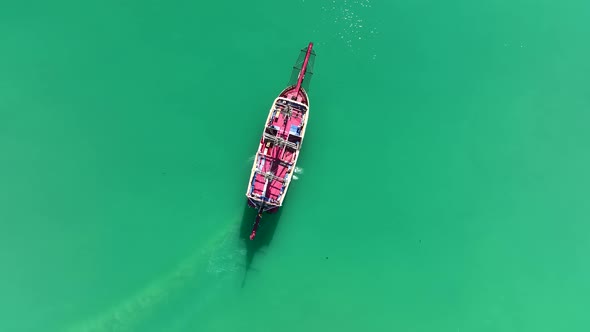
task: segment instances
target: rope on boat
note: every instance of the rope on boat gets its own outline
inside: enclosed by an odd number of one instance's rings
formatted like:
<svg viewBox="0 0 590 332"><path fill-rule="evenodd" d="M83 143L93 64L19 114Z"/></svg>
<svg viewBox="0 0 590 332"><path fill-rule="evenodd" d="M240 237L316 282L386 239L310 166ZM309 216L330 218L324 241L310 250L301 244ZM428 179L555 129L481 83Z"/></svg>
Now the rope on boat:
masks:
<svg viewBox="0 0 590 332"><path fill-rule="evenodd" d="M286 146L296 150L298 147L298 145L292 142L286 140L280 137L274 136L269 134L265 132L264 134L264 138L272 142L277 145L282 146Z"/></svg>

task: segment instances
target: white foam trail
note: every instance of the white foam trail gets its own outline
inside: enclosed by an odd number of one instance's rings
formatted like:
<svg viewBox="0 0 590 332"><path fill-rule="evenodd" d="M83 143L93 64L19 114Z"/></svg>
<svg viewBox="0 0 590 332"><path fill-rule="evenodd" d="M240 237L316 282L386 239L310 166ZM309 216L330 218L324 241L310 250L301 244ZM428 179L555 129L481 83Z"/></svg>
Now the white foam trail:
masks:
<svg viewBox="0 0 590 332"><path fill-rule="evenodd" d="M207 267L207 273L217 274L218 275L225 272L234 272L238 270L240 265L236 263L241 259L242 261L246 254L246 249L238 248L234 246L238 229L228 233L213 254L210 256Z"/></svg>
<svg viewBox="0 0 590 332"><path fill-rule="evenodd" d="M295 175L293 175L292 178L294 181L299 179L299 177Z"/></svg>
<svg viewBox="0 0 590 332"><path fill-rule="evenodd" d="M235 234L239 231L239 219L227 226L205 245L201 245L171 272L155 280L137 293L105 312L85 321L77 323L65 329L66 332L116 332L135 331L138 326L160 308L173 296L182 292L185 288L198 282L199 273L204 271L217 274L229 271L235 271L238 265L236 261L237 257L243 257L243 251L237 248L233 248L231 238L236 238Z"/></svg>
<svg viewBox="0 0 590 332"><path fill-rule="evenodd" d="M295 175L296 174L300 174L301 176L304 172L304 169L300 167L296 166L294 170Z"/></svg>

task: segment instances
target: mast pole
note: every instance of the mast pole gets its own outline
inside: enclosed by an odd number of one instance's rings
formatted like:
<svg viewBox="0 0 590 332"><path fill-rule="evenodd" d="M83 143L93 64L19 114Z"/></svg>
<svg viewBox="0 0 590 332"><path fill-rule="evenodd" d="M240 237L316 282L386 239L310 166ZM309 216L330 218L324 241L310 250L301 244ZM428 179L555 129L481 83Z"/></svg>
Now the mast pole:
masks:
<svg viewBox="0 0 590 332"><path fill-rule="evenodd" d="M307 51L304 62L299 74L297 85L295 91L295 99L298 97L303 80L305 75L306 69L312 50L313 46L313 42L310 42L308 46Z"/></svg>

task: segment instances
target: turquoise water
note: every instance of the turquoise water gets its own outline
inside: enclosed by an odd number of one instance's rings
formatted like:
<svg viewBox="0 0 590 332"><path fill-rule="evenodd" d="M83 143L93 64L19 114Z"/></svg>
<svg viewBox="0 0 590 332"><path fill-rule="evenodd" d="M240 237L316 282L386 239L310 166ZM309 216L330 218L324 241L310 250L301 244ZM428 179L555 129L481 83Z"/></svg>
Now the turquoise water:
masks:
<svg viewBox="0 0 590 332"><path fill-rule="evenodd" d="M65 1L0 4L0 255L0 331L112 332L127 331L589 331L590 268L585 255L590 251L588 189L590 184L588 59L589 3L585 1L453 1L449 2L333 1L249 2L245 3L168 1L78 3ZM310 120L299 164L302 169L289 191L281 214L265 217L256 242L243 241L255 213L245 208L245 191L253 157L271 101L285 87L298 52L313 40L317 54L310 94Z"/></svg>

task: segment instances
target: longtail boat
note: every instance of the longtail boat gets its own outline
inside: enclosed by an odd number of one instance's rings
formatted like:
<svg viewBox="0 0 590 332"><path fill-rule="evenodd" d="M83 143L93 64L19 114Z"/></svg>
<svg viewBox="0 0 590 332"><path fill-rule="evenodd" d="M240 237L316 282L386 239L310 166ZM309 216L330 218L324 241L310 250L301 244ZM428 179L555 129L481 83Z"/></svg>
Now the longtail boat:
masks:
<svg viewBox="0 0 590 332"><path fill-rule="evenodd" d="M311 41L307 48L302 49L298 59L293 68L292 75L287 87L282 90L271 106L257 151L251 172L246 194L249 206L258 210L249 240L254 239L264 212L271 213L277 212L283 203L293 176L305 133L309 115L309 97L305 89L309 89L309 82L313 73L313 65L315 57Z"/></svg>

